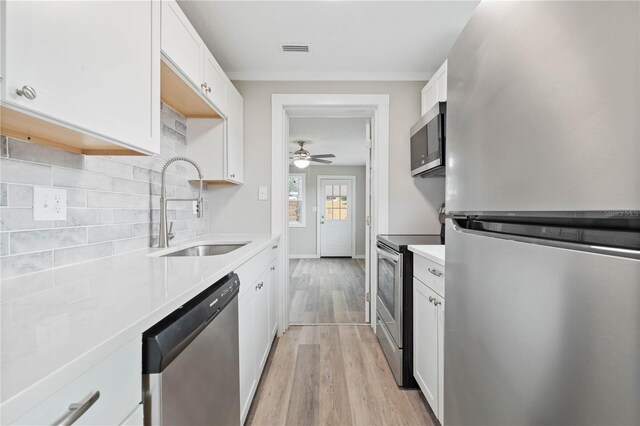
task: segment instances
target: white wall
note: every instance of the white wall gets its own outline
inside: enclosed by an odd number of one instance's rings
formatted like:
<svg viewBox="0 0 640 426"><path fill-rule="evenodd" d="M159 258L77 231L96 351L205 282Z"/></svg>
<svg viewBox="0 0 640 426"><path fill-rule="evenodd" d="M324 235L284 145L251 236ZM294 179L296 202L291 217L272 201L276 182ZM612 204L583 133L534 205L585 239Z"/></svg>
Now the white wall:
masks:
<svg viewBox="0 0 640 426"><path fill-rule="evenodd" d="M390 94L389 217L390 233L440 233L437 211L444 199L444 178L412 178L410 174L410 128L420 116L420 91L426 82L301 82L237 81L233 82L244 97L245 171L244 185L209 188L210 202L211 233L266 233L270 231L270 201L258 201L258 185L270 186L271 176L271 94Z"/></svg>
<svg viewBox="0 0 640 426"><path fill-rule="evenodd" d="M306 177L306 227L289 227L289 252L292 256L299 255L317 255L317 214L322 212L313 212L313 207L317 207L317 175L332 175L355 176L356 180L356 198L355 202L356 210L355 219L352 223L356 228L356 256L365 256L365 200L366 191L365 187L366 171L366 166L336 166L310 166L305 169L299 169L293 166L289 168L289 173L304 173Z"/></svg>

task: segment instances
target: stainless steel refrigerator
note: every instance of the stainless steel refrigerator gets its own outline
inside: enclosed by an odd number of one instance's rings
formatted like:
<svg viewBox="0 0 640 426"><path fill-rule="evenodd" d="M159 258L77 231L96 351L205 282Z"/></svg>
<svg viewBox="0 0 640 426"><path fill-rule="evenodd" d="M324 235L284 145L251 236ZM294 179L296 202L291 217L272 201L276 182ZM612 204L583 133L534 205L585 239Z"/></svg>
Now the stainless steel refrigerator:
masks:
<svg viewBox="0 0 640 426"><path fill-rule="evenodd" d="M444 423L448 425L640 424L640 133L640 4L636 2L482 2L452 49L448 61L448 126L446 185L447 226L446 231L446 293L444 369Z"/></svg>

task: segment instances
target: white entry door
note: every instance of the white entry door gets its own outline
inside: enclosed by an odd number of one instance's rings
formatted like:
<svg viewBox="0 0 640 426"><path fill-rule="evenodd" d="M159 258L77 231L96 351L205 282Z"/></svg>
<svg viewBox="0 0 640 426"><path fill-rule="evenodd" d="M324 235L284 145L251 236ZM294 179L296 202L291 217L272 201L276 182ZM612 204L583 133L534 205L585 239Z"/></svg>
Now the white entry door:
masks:
<svg viewBox="0 0 640 426"><path fill-rule="evenodd" d="M320 219L319 223L320 229L320 256L333 256L348 257L352 256L353 232L354 221L353 216L354 209L353 184L353 179L336 179L320 178L319 199L319 209Z"/></svg>

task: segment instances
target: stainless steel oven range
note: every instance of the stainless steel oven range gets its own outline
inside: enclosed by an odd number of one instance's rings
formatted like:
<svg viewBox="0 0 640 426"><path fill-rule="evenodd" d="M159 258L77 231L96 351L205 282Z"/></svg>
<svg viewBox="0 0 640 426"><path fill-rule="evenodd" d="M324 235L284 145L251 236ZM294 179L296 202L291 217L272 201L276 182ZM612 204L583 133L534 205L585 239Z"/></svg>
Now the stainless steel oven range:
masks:
<svg viewBox="0 0 640 426"><path fill-rule="evenodd" d="M413 261L412 253L408 249L408 245L442 245L441 235L422 235L382 234L377 236L377 273L376 334L385 355L398 385L402 387L415 387L415 381L413 377L413 327L412 323L413 313L412 289Z"/></svg>

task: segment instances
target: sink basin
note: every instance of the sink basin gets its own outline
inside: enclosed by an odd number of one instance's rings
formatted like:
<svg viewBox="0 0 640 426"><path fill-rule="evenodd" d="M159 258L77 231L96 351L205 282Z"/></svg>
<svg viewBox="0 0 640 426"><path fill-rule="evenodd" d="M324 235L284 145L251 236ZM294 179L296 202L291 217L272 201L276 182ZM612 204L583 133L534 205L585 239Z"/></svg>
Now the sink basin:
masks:
<svg viewBox="0 0 640 426"><path fill-rule="evenodd" d="M206 245L198 245L162 255L161 257L192 256L213 256L225 254L244 246L245 244L208 244Z"/></svg>

